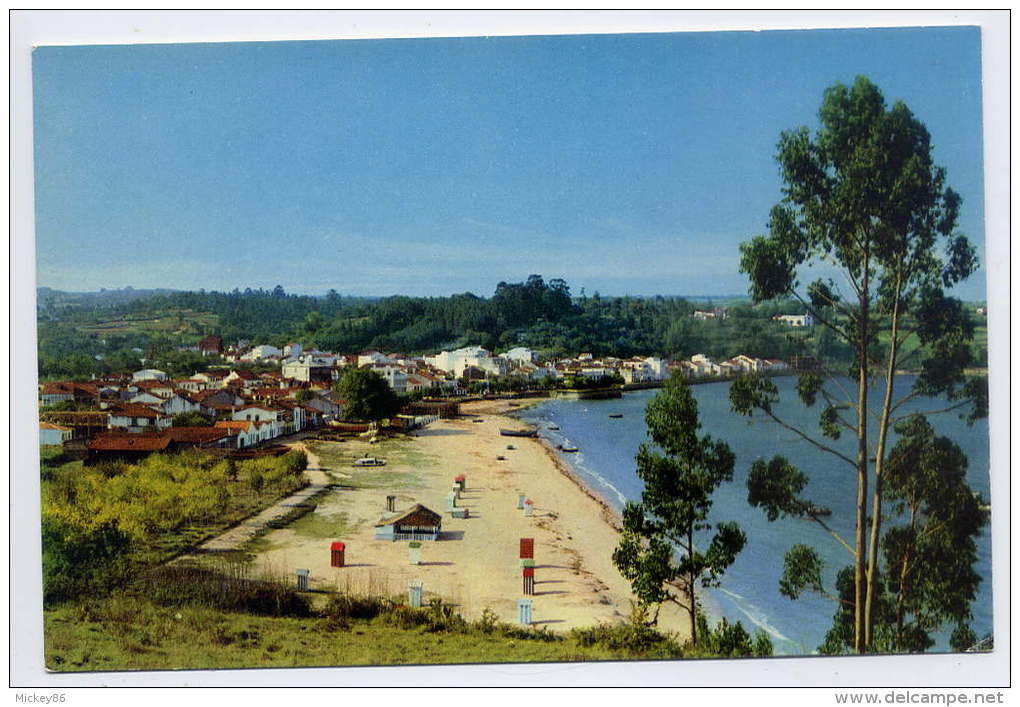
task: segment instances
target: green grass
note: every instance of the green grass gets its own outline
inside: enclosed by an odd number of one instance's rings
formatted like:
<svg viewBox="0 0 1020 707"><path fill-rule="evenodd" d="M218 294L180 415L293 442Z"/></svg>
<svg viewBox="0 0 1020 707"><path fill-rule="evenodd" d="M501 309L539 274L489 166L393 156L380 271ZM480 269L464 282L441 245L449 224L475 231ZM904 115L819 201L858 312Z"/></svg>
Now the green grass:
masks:
<svg viewBox="0 0 1020 707"><path fill-rule="evenodd" d="M447 614L438 622L430 617L429 610L396 609L371 618L343 618L335 621L321 616L306 618L259 616L192 605L160 606L143 597L121 594L105 600L66 605L44 613L46 667L56 671L106 671L336 666L357 665L442 664L494 662L560 662L679 657L679 648L667 640L648 650L636 650L580 639L573 634L555 636L540 630L483 622L469 624Z"/></svg>
<svg viewBox="0 0 1020 707"><path fill-rule="evenodd" d="M339 537L351 531L348 514L343 512L327 513L318 509L314 512L306 515L290 524L289 528L298 535L314 538L330 538Z"/></svg>
<svg viewBox="0 0 1020 707"><path fill-rule="evenodd" d="M308 442L310 450L320 458L320 465L347 476L337 479L343 486L355 489L374 489L385 488L411 490L423 488L424 484L419 474L438 470L437 456L424 454L409 441L400 439L389 439L371 447L369 455L387 459L387 466L355 468L352 463L364 454L353 450L342 443ZM409 466L415 470L410 472L394 471L395 466Z"/></svg>

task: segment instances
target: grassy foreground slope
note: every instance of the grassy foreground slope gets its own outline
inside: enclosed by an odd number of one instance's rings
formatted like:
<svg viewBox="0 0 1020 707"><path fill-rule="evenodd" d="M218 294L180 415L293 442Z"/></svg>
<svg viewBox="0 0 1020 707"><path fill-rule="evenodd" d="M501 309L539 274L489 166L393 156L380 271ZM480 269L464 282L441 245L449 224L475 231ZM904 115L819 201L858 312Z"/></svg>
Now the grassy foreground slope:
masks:
<svg viewBox="0 0 1020 707"><path fill-rule="evenodd" d="M140 596L121 595L102 600L65 605L45 613L45 665L55 671L111 671L471 663L494 662L573 662L621 659L681 657L679 647L668 639L650 637L644 647L607 640L611 632L622 636L616 640L630 643L618 629L558 636L543 631L482 622L467 623L448 613L434 608L415 610L400 608L369 618L263 616L193 605L161 606Z"/></svg>

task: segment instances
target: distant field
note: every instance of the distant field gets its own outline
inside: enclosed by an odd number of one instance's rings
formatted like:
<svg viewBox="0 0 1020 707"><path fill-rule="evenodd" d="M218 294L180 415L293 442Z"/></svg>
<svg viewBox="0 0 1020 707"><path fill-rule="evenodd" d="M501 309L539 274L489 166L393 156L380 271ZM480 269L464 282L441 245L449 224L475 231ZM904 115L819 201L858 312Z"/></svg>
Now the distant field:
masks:
<svg viewBox="0 0 1020 707"><path fill-rule="evenodd" d="M136 315L128 315L113 319L100 320L96 323L79 326L78 331L89 334L115 333L119 334L136 333L188 333L189 331L197 333L214 329L219 326L219 318L216 314L183 309L176 309Z"/></svg>

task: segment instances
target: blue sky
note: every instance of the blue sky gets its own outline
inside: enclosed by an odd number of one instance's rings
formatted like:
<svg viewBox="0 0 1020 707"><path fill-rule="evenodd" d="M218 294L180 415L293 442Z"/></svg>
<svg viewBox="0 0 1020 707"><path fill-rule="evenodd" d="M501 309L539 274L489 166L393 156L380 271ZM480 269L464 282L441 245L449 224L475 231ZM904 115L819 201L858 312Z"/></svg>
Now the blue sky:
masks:
<svg viewBox="0 0 1020 707"><path fill-rule="evenodd" d="M566 279L575 293L720 295L746 292L746 279L737 272L739 242L765 230L769 208L781 197L775 147L780 131L805 124L813 128L824 88L867 74L891 102L901 98L927 126L951 185L965 197L959 230L983 244L980 32L975 28L946 28L547 37L61 47L44 47L33 52L38 285L68 290L140 287L228 289L282 285L290 292L313 293L439 295L467 291L489 296L499 280L519 281L534 273ZM956 291L967 299L984 299L983 271Z"/></svg>

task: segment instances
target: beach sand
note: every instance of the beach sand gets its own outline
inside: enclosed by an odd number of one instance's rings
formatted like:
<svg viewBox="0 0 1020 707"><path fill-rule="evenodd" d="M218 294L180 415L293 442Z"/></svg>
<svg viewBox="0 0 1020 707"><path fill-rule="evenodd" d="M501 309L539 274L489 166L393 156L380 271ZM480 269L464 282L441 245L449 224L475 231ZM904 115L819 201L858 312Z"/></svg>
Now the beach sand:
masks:
<svg viewBox="0 0 1020 707"><path fill-rule="evenodd" d="M267 571L292 577L297 568L309 569L312 589L406 596L408 581L422 580L426 600L437 595L471 620L489 608L501 621L517 622L517 599L524 598L519 557L519 538L534 538L535 554L534 623L554 631L625 621L631 612L629 584L613 566L611 555L618 542L617 519L607 506L573 479L551 449L538 439L500 436L500 427L522 427L521 423L502 414L527 402L480 401L463 404L460 418L433 422L410 438L370 446L366 440L308 444L322 453L318 463L342 483L345 475L371 474L377 481L366 488L340 489L323 499L315 513L286 528L270 532L256 543L256 565ZM407 543L374 539L374 527L384 514L387 495L395 495L398 513L418 502L442 514L443 537L436 542L423 542L420 565L410 565ZM446 510L446 497L457 474L466 474L466 489L458 505L469 509L469 518L456 520ZM687 615L671 605L662 607L659 628L687 636ZM388 458L386 467L367 470L353 468L348 461L365 454ZM346 543L346 567L338 569L330 566L330 541ZM519 492L534 501L534 514L527 518L516 506ZM331 534L329 519L336 519L336 534Z"/></svg>

